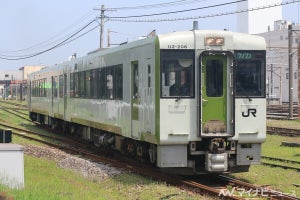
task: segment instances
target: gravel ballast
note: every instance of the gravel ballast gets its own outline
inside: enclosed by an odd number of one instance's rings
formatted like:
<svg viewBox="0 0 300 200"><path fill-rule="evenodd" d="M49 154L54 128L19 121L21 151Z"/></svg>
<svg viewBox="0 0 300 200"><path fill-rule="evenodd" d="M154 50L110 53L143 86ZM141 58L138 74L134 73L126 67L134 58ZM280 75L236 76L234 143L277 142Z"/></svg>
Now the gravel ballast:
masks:
<svg viewBox="0 0 300 200"><path fill-rule="evenodd" d="M25 154L36 157L41 158L45 158L47 159L56 161L57 165L60 167L73 170L74 171L81 173L83 176L87 178L100 180L100 181L112 176L118 175L122 173L122 171L114 167L113 167L99 163L92 162L88 160L76 157L76 156L66 153L58 149L53 148L45 146L26 145L25 148Z"/></svg>

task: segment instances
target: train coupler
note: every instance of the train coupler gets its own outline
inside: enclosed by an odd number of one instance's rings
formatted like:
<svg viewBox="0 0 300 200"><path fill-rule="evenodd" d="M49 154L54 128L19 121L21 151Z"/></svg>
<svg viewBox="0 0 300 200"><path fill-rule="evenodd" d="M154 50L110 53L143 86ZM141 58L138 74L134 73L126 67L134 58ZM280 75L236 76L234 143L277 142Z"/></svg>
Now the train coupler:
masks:
<svg viewBox="0 0 300 200"><path fill-rule="evenodd" d="M206 170L210 172L224 172L228 170L228 154L226 153L221 153L217 154L211 153L206 153L206 157L205 166Z"/></svg>

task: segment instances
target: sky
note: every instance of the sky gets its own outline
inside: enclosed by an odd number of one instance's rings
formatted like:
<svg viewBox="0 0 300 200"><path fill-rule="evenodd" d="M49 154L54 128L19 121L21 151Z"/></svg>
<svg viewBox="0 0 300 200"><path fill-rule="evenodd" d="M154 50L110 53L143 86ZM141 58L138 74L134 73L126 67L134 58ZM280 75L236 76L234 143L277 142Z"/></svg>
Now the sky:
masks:
<svg viewBox="0 0 300 200"><path fill-rule="evenodd" d="M130 42L148 34L153 30L158 34L176 31L191 30L193 26L193 21L198 21L199 29L227 29L233 31L237 31L235 14L216 17L209 17L197 19L179 20L177 19L188 18L198 16L205 16L209 14L216 14L235 11L236 7L235 0L154 0L150 1L130 0L87 0L83 1L65 0L53 0L49 1L33 0L2 0L0 8L0 71L11 70L17 70L22 67L28 65L43 65L50 66L67 60L72 54L76 53L78 58L85 55L89 52L99 48L99 19L101 4L107 10L103 13L111 19L105 21L104 27L103 46L107 48L107 31L110 30L110 44L116 45L127 41ZM292 4L283 6L283 19L291 21L295 23L299 23L299 3ZM123 18L119 21L114 21L117 17L140 16L142 15L153 15L148 17ZM189 10L202 7L213 7L186 12L177 12L177 11ZM29 56L33 56L32 58L17 60L7 60L7 58L12 59L24 58ZM157 15L163 13L168 13L170 12L176 12L172 14ZM65 39L68 43L60 45ZM213 6L219 4L228 4L221 6ZM167 19L174 21L160 21ZM129 22L126 20L135 20ZM281 0L284 2L288 0Z"/></svg>

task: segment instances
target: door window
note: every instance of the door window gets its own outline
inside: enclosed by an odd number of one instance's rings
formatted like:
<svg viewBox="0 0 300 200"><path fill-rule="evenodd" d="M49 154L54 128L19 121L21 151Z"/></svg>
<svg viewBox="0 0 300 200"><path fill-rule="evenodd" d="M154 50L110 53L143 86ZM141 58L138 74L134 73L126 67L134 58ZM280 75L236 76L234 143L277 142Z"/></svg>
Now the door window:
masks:
<svg viewBox="0 0 300 200"><path fill-rule="evenodd" d="M222 60L207 60L206 65L206 95L209 97L218 97L223 96L223 64Z"/></svg>

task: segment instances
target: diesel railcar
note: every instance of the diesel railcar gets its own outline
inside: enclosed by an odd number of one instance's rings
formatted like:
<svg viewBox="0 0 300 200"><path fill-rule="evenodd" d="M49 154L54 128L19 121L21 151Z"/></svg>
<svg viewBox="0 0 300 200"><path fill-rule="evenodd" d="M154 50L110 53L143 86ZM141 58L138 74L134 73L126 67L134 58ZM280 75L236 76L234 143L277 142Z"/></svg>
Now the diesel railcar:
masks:
<svg viewBox="0 0 300 200"><path fill-rule="evenodd" d="M29 76L29 86L28 103L31 119L38 122L88 141L92 144L106 149L117 150L125 154L150 163L170 173L187 174L236 172L247 171L251 164L260 164L261 145L266 139L266 44L262 37L228 31L204 30L191 30L193 31L175 32L154 36L116 47L92 52L83 57L70 60L54 66L45 68Z"/></svg>

